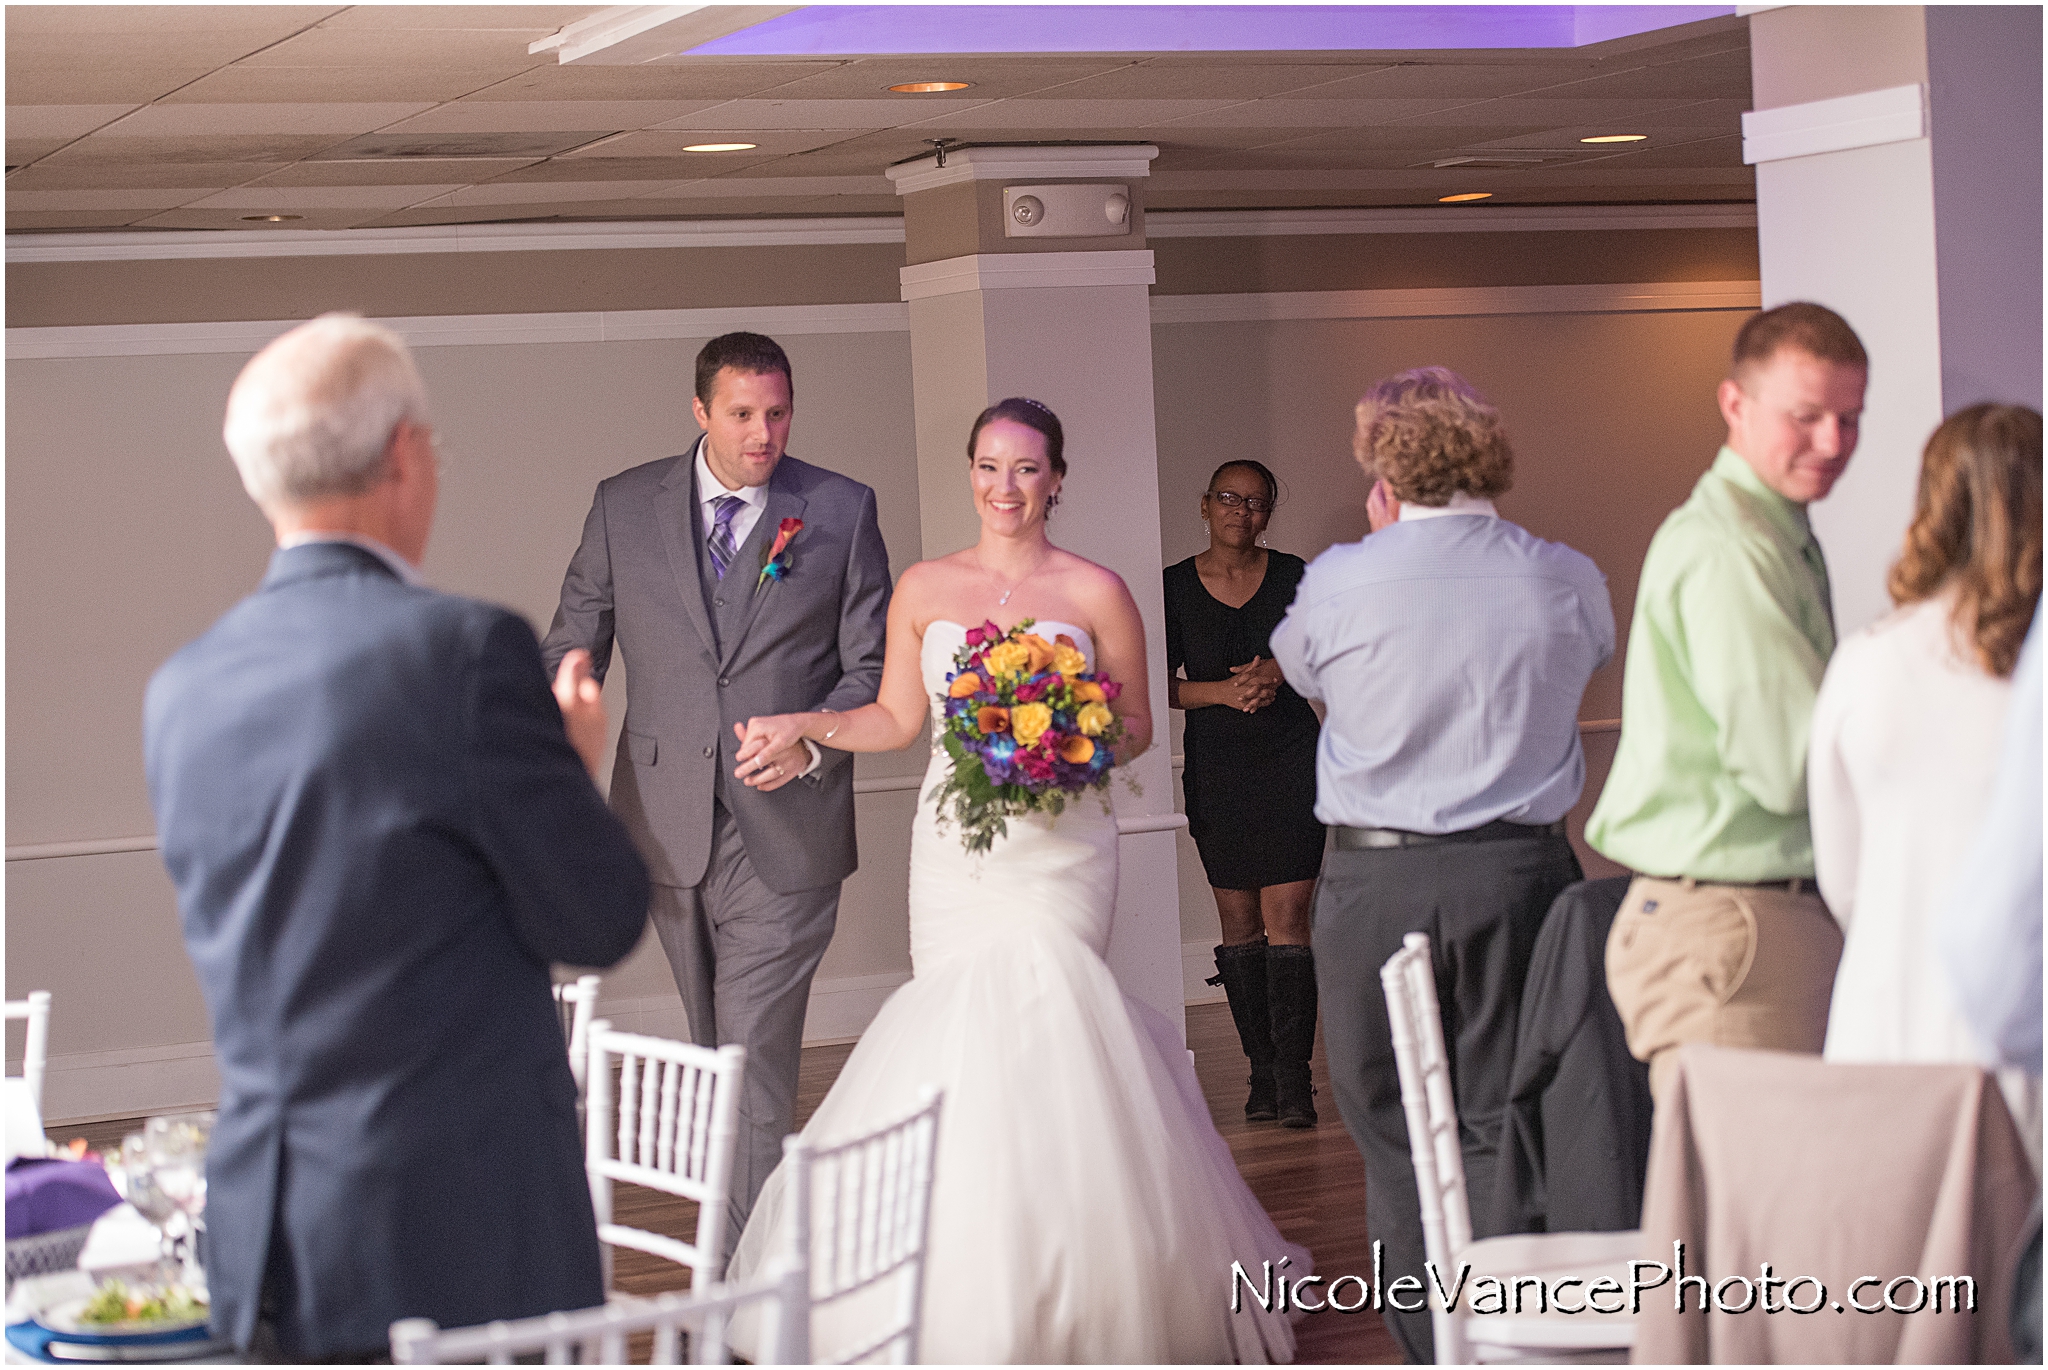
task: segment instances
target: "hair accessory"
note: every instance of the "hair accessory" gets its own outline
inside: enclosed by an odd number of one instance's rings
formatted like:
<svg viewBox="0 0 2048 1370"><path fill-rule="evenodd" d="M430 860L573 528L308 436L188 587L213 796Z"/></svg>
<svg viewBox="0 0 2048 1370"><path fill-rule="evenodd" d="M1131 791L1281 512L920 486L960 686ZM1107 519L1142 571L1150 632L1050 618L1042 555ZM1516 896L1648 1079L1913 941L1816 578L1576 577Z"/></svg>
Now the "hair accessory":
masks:
<svg viewBox="0 0 2048 1370"><path fill-rule="evenodd" d="M1040 401L1026 397L1017 397L1024 403L1033 407L1050 416L1057 417L1051 409Z"/></svg>

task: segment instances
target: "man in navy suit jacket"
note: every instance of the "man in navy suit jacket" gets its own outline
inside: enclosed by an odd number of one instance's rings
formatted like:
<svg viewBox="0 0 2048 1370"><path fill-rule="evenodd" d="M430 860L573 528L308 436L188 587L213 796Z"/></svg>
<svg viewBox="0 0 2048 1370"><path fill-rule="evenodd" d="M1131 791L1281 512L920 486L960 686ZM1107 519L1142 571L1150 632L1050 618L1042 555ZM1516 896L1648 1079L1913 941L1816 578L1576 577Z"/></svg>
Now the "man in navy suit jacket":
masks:
<svg viewBox="0 0 2048 1370"><path fill-rule="evenodd" d="M416 1315L456 1326L598 1304L605 1296L568 1062L549 990L550 962L608 966L630 952L645 926L647 873L591 780L605 740L604 706L585 657L565 661L551 695L533 631L512 612L423 588L416 578L437 496L437 466L421 381L401 340L363 320L331 314L285 334L245 367L230 396L225 437L246 487L277 530L279 547L261 586L157 672L145 700L145 755L163 857L177 889L185 938L209 1007L223 1088L211 1150L205 1250L215 1329L258 1358L363 1358L384 1350L391 1321Z"/></svg>

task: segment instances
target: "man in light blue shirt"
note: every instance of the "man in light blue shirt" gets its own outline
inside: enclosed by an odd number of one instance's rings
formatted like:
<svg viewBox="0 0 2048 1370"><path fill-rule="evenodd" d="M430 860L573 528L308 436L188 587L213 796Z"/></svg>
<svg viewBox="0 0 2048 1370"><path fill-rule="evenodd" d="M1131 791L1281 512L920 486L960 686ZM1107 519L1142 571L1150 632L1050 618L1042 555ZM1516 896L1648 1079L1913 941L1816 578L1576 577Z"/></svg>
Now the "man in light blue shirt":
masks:
<svg viewBox="0 0 2048 1370"><path fill-rule="evenodd" d="M1369 505L1375 533L1360 543L1330 548L1310 566L1271 647L1290 685L1328 707L1317 755L1317 816L1333 828L1336 849L1325 863L1312 929L1328 1061L1340 1111L1366 1162L1368 1229L1386 1244L1385 1279L1424 1275L1419 1205L1379 969L1412 930L1427 933L1446 1017L1469 1193L1490 1193L1523 983L1537 933L1553 898L1582 875L1563 828L1585 781L1576 717L1587 678L1612 656L1616 632L1604 577L1589 558L1501 519L1491 500L1510 484L1513 459L1497 413L1455 372L1431 367L1383 380L1359 402L1355 454L1378 483ZM1385 1316L1412 1363L1434 1359L1429 1314L1421 1300Z"/></svg>

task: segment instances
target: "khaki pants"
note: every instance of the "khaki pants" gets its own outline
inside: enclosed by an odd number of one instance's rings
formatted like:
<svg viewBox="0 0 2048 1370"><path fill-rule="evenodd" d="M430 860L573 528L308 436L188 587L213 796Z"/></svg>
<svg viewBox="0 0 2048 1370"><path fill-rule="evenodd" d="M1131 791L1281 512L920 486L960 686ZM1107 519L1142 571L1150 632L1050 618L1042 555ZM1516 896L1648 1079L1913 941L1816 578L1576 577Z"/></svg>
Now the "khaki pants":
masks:
<svg viewBox="0 0 2048 1370"><path fill-rule="evenodd" d="M1710 884L1639 877L1632 881L1605 948L1608 987L1624 1026L1632 1055L1651 1064L1651 1094L1659 1097L1674 1065L1673 1049L1687 1042L1816 1053L1822 1050L1834 977L1844 941L1839 926L1809 882L1796 892L1782 887Z"/></svg>

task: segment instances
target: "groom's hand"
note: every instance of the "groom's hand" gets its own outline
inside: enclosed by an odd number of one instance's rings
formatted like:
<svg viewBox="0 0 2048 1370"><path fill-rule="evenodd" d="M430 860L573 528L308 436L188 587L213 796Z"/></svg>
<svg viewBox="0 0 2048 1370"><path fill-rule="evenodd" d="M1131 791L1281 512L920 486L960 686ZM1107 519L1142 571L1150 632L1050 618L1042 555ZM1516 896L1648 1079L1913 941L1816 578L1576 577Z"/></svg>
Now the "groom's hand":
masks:
<svg viewBox="0 0 2048 1370"><path fill-rule="evenodd" d="M735 776L748 786L762 792L771 792L801 775L811 763L810 751L803 744L801 731L790 726L795 720L783 717L759 717L744 725L735 723L734 731L741 744L738 750Z"/></svg>

